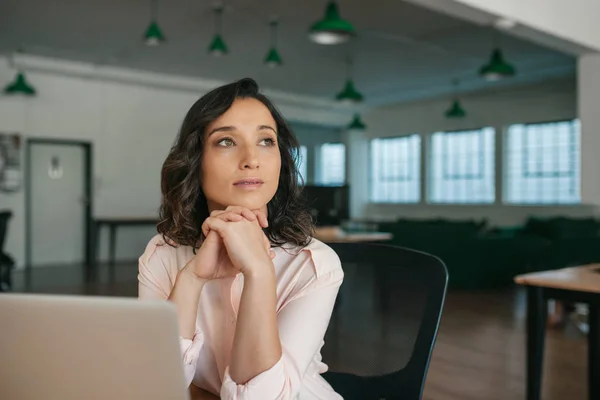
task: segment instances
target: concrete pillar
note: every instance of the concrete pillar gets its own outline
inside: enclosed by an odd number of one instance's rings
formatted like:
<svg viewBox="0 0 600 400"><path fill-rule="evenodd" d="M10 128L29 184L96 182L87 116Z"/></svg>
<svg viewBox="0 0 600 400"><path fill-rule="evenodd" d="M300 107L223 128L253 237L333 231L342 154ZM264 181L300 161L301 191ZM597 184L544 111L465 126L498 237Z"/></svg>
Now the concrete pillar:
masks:
<svg viewBox="0 0 600 400"><path fill-rule="evenodd" d="M600 53L594 53L579 57L578 62L578 114L581 121L581 185L582 203L600 206Z"/></svg>
<svg viewBox="0 0 600 400"><path fill-rule="evenodd" d="M344 133L344 142L346 146L346 180L350 185L350 215L351 219L356 219L367 218L364 214L364 209L369 201L370 184L369 179L369 139L364 131L348 131Z"/></svg>

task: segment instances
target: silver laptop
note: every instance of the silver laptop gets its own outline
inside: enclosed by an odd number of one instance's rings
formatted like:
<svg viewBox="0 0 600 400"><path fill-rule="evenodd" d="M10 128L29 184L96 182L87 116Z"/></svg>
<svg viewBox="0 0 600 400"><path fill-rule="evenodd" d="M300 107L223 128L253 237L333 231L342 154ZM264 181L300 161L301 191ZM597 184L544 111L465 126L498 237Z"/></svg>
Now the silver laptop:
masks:
<svg viewBox="0 0 600 400"><path fill-rule="evenodd" d="M7 400L122 400L184 400L189 398L181 360L175 306L165 301L143 301L132 298L120 298L19 294L0 294L0 399Z"/></svg>

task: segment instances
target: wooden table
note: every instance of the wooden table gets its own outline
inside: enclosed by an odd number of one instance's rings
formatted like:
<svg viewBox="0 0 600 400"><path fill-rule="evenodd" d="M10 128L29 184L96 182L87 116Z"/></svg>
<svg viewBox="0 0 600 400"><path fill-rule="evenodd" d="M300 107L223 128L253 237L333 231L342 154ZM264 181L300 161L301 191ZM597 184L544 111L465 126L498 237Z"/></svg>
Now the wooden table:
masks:
<svg viewBox="0 0 600 400"><path fill-rule="evenodd" d="M93 249L92 254L92 261L94 266L97 265L97 255L99 250L100 234L101 227L105 225L109 227L109 278L112 282L114 280L116 251L116 246L117 228L120 226L136 226L151 225L156 226L159 220L155 217L115 217L111 218L98 218L94 219L93 227L92 242Z"/></svg>
<svg viewBox="0 0 600 400"><path fill-rule="evenodd" d="M191 384L189 388L190 400L220 400L220 397L213 394L200 388L199 388L193 384Z"/></svg>
<svg viewBox="0 0 600 400"><path fill-rule="evenodd" d="M588 399L593 400L600 400L600 264L589 265L527 274L515 277L515 282L527 287L527 343L526 400L539 400L541 395L541 386L545 330L548 311L547 303L548 299L562 300L571 302L586 303L589 307L588 360Z"/></svg>
<svg viewBox="0 0 600 400"><path fill-rule="evenodd" d="M345 232L339 228L335 227L316 227L314 237L319 240L326 243L348 243L371 242L377 242L386 241L392 239L392 234L385 232Z"/></svg>
<svg viewBox="0 0 600 400"><path fill-rule="evenodd" d="M99 249L100 235L101 226L108 226L109 230L109 279L113 281L115 270L117 228L120 226L136 226L149 225L156 226L158 219L150 217L112 217L110 218L95 218L93 223L92 244L92 264L96 267ZM323 227L316 228L315 237L323 242L334 243L350 242L354 243L361 242L372 242L385 241L392 238L391 233L379 232L362 232L348 233L344 232L338 227Z"/></svg>

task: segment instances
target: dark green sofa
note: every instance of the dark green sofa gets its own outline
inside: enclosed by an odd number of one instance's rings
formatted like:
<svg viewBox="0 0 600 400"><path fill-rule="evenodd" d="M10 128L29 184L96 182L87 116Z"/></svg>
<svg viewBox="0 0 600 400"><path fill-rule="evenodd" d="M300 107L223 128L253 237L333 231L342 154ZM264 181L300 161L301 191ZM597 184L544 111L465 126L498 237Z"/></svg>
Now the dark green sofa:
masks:
<svg viewBox="0 0 600 400"><path fill-rule="evenodd" d="M369 229L392 233L393 238L389 243L430 253L442 259L449 269L449 287L467 289L481 289L513 285L514 276L529 272L560 268L600 261L600 222L593 218L583 218L579 219L560 217L546 219L531 217L522 226L500 227L490 227L486 220L408 219L400 219L390 222L364 222Z"/></svg>
<svg viewBox="0 0 600 400"><path fill-rule="evenodd" d="M395 222L379 224L378 230L393 233L392 244L406 247L430 253L442 259L449 270L449 285L454 288L469 289L480 289L510 285L515 275L538 269L541 262L539 259L545 247L549 245L549 240L533 235L511 234L490 228L485 220L454 221L441 219L419 220L402 219Z"/></svg>

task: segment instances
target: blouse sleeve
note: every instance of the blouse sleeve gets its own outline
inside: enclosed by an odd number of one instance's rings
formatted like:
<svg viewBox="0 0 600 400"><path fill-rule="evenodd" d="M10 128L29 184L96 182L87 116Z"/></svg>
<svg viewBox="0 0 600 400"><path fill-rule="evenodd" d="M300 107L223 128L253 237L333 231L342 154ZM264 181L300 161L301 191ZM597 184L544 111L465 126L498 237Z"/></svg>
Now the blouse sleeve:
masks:
<svg viewBox="0 0 600 400"><path fill-rule="evenodd" d="M138 298L148 300L167 300L174 284L174 279L169 274L169 270L156 250L156 246L149 246L145 254L139 259L138 288ZM204 341L203 335L196 324L196 330L192 339L186 339L180 336L179 339L187 387L191 384L195 373L197 361ZM178 269L174 265L175 271Z"/></svg>
<svg viewBox="0 0 600 400"><path fill-rule="evenodd" d="M279 312L278 317L279 336L282 348L282 357L269 369L259 374L243 385L236 384L229 375L229 368L226 369L220 395L222 400L288 400L295 399L301 389L303 377L315 355L319 350L328 325L339 288L343 280L343 273L336 254L334 261L338 263L338 268L318 278L290 302Z"/></svg>

